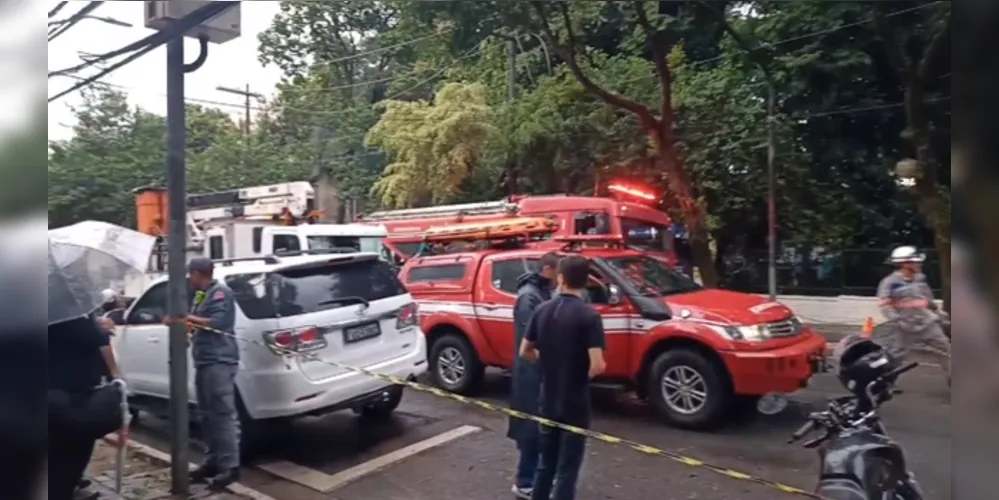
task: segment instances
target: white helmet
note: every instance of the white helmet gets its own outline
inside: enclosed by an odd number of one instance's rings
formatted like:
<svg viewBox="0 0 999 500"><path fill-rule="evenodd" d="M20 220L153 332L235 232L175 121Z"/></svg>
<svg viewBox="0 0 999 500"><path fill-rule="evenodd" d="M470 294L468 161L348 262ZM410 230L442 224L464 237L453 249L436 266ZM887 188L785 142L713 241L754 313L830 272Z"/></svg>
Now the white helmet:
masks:
<svg viewBox="0 0 999 500"><path fill-rule="evenodd" d="M925 254L919 252L915 246L901 246L892 250L889 262L894 264L914 262L915 263L921 263L925 261Z"/></svg>
<svg viewBox="0 0 999 500"><path fill-rule="evenodd" d="M118 293L111 289L105 289L101 291L101 296L102 304L106 304L111 302L118 297Z"/></svg>

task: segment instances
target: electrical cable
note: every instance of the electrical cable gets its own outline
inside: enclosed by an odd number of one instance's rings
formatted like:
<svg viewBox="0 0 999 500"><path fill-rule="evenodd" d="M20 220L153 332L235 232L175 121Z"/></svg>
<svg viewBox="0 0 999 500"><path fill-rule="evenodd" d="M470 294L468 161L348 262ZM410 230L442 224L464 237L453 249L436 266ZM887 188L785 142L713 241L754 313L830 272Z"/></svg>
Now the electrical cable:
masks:
<svg viewBox="0 0 999 500"><path fill-rule="evenodd" d="M49 33L47 41L51 42L66 32L92 12L101 6L105 2L101 1L92 1L67 19L65 24L55 28Z"/></svg>
<svg viewBox="0 0 999 500"><path fill-rule="evenodd" d="M69 2L68 0L58 2L48 13L48 18L51 18L58 14Z"/></svg>
<svg viewBox="0 0 999 500"><path fill-rule="evenodd" d="M217 16L232 7L234 2L212 2L189 15L170 24L168 28L157 33L151 37L147 37L125 47L130 48L134 46L142 47L126 58L106 68L94 76L86 78L64 91L48 99L48 102L52 102L68 94L76 91L96 82L101 78L124 66L164 44L170 40L182 36L191 29ZM156 40L154 42L144 46L140 43L150 39ZM102 62L101 58L94 58L93 63ZM124 53L121 48L112 53Z"/></svg>

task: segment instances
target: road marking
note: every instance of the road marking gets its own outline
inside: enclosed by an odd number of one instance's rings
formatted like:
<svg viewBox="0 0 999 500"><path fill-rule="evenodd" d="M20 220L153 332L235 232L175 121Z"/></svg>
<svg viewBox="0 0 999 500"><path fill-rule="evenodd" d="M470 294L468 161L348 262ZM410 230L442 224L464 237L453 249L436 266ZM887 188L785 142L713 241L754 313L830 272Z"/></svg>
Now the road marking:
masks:
<svg viewBox="0 0 999 500"><path fill-rule="evenodd" d="M139 453L147 456L155 460L169 464L172 460L170 455L152 447L139 442L133 438L126 442L128 447ZM233 483L226 488L231 492L253 500L276 500L276 499L259 491L248 487L239 483ZM197 465L189 462L189 469L194 469ZM106 442L110 443L112 442L105 439Z"/></svg>
<svg viewBox="0 0 999 500"><path fill-rule="evenodd" d="M286 461L280 461L257 465L256 467L276 476L323 493L329 493L367 475L420 453L482 430L478 427L466 425L440 434L386 454L332 475Z"/></svg>

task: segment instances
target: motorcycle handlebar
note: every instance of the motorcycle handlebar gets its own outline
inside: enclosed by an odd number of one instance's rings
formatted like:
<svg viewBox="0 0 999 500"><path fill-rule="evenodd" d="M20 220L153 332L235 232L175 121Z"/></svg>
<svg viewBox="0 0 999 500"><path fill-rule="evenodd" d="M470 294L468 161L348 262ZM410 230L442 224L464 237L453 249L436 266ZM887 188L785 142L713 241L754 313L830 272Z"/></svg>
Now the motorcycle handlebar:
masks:
<svg viewBox="0 0 999 500"><path fill-rule="evenodd" d="M793 433L789 443L792 443L799 440L807 434L811 432L815 427L815 420L809 420L797 430Z"/></svg>
<svg viewBox="0 0 999 500"><path fill-rule="evenodd" d="M886 378L891 378L896 377L917 367L920 364L917 362L910 362L895 369L888 373Z"/></svg>

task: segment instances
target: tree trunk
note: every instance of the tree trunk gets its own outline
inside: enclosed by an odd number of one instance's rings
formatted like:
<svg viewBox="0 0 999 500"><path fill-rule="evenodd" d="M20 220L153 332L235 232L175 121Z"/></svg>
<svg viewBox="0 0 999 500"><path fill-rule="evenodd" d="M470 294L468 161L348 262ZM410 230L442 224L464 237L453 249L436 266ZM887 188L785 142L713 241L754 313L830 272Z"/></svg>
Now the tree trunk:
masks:
<svg viewBox="0 0 999 500"><path fill-rule="evenodd" d="M930 125L925 113L925 100L921 84L916 81L909 81L906 86L905 95L906 111L910 129L906 131L916 151L916 160L921 175L916 179L915 190L917 194L919 208L934 233L934 244L938 253L941 282L946 310L950 312L951 279L950 228L951 214L943 205L939 192L937 161L930 144Z"/></svg>
<svg viewBox="0 0 999 500"><path fill-rule="evenodd" d="M655 150L658 169L666 173L669 190L674 196L682 214L688 232L693 262L699 271L702 283L708 287L716 287L718 283L718 274L714 264L714 256L710 246L710 235L706 223L706 213L698 198L692 179L667 139L667 129L673 125L659 120L654 126L650 124L644 128Z"/></svg>

